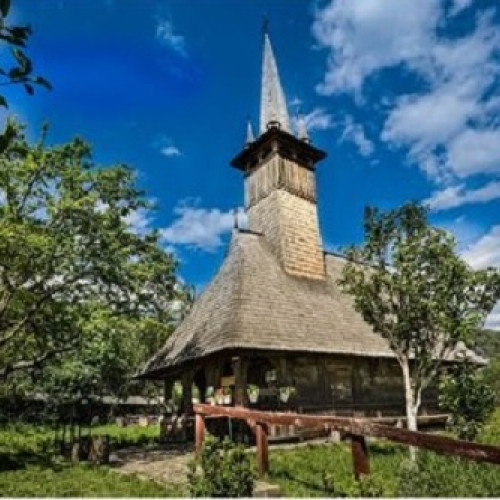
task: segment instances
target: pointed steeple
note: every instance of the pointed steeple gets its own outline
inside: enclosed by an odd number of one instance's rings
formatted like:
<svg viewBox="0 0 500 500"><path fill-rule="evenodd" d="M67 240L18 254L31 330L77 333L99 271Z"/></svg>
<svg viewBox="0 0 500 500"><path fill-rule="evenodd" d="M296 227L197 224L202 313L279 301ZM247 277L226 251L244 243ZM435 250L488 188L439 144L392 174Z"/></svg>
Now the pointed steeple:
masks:
<svg viewBox="0 0 500 500"><path fill-rule="evenodd" d="M276 60L272 48L267 28L267 21L265 21L264 28L264 33L262 72L260 119L260 135L267 131L267 127L270 122L279 123L279 127L283 130L290 132L290 121L287 109L285 96L280 81Z"/></svg>
<svg viewBox="0 0 500 500"><path fill-rule="evenodd" d="M245 147L247 147L255 140L251 122L250 119L247 119L247 130L246 134Z"/></svg>
<svg viewBox="0 0 500 500"><path fill-rule="evenodd" d="M307 130L307 126L305 118L303 114L301 113L300 112L297 121L297 137L298 139L303 141L309 143L310 141Z"/></svg>

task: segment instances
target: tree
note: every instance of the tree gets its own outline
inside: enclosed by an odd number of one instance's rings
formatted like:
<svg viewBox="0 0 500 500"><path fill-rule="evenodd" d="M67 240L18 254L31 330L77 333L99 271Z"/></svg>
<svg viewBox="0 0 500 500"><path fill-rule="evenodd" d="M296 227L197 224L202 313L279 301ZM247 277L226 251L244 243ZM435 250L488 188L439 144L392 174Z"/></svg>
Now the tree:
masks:
<svg viewBox="0 0 500 500"><path fill-rule="evenodd" d="M33 65L31 60L26 54L24 50L27 41L32 32L30 26L13 26L6 23L6 18L9 13L11 4L10 0L0 0L0 40L11 48L15 64L10 69L0 68L0 85L3 86L15 84L19 84L23 85L28 94L33 95L35 85L40 85L48 89L52 88L50 84L44 77L33 75ZM0 95L0 106L7 107L7 102L4 96Z"/></svg>
<svg viewBox="0 0 500 500"><path fill-rule="evenodd" d="M483 372L471 363L465 360L450 367L442 378L439 385L439 406L451 414L451 426L457 433L460 439L474 440L478 434L487 418L491 415L495 407L495 393L485 381Z"/></svg>
<svg viewBox="0 0 500 500"><path fill-rule="evenodd" d="M122 165L99 169L92 163L89 146L79 138L61 146L45 147L45 133L36 145L27 144L22 127L12 122L8 125L15 131L6 148L0 155L0 378L19 372L29 371L35 376L40 368L50 360L63 360L65 353L81 350L89 358L96 357L94 364L104 370L125 322L131 322L126 328L145 322L167 325L171 318L171 303L185 298L184 288L177 281L175 260L159 246L157 233L153 231L138 236L127 224L126 218L136 210L152 208L136 186L133 171ZM82 358L78 361L87 368L91 365Z"/></svg>
<svg viewBox="0 0 500 500"><path fill-rule="evenodd" d="M340 283L345 292L353 296L356 309L378 334L387 340L402 370L405 393L408 428L416 431L422 392L434 380L445 359L449 359L461 344L471 346L476 333L500 296L500 271L492 268L478 271L472 270L455 252L455 239L446 231L429 226L425 208L409 202L400 208L385 213L373 208L366 209L364 226L365 242L359 246L348 249L346 253L348 259Z"/></svg>

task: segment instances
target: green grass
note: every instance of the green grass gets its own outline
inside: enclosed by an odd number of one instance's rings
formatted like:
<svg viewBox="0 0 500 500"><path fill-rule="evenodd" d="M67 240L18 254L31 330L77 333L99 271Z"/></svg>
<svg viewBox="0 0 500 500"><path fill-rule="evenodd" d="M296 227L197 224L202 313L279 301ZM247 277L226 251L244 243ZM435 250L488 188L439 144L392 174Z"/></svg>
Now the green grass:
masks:
<svg viewBox="0 0 500 500"><path fill-rule="evenodd" d="M71 466L66 464L52 467L42 466L29 466L25 469L0 472L0 496L5 497L175 497L182 496L183 492L179 488L162 486L152 481L140 479L134 476L119 474L110 470L106 467L95 467L88 465Z"/></svg>
<svg viewBox="0 0 500 500"><path fill-rule="evenodd" d="M134 476L119 474L107 467L82 464L73 466L65 462L61 458L53 456L54 442L54 431L47 427L23 424L0 425L0 497L97 497L101 496L112 497L162 497L183 496L183 491L177 486L166 487L149 480L140 479ZM158 426L144 427L135 426L121 427L114 425L104 425L92 429L93 434L110 434L113 449L120 448L125 446L142 445L153 442L158 436L159 431Z"/></svg>
<svg viewBox="0 0 500 500"><path fill-rule="evenodd" d="M0 470L14 467L15 463L23 464L37 462L44 459L54 451L54 430L45 426L36 426L29 424L18 423L14 424L0 425ZM112 424L94 427L91 431L93 435L110 435L112 450L133 446L143 446L157 442L159 435L159 426L141 427L137 425L122 427ZM89 429L84 429L82 433L87 434ZM69 430L65 439L69 439Z"/></svg>
<svg viewBox="0 0 500 500"><path fill-rule="evenodd" d="M388 442L377 441L369 444L371 475L360 483L353 480L350 446L348 442L328 445L312 445L286 450L271 449L269 481L280 485L285 496L304 497L347 496L384 496L469 497L500 496L500 466L481 464L427 452L419 452L418 468L411 468L406 447L392 444ZM185 493L177 487L164 487L154 482L112 472L108 467L94 467L87 465L71 466L51 457L53 434L52 429L19 424L0 427L0 496L65 496L152 497L181 496ZM116 447L153 442L159 434L157 426L145 428L137 426L121 427L114 425L104 425L92 430L93 434L109 434ZM483 430L479 441L500 446L500 409L498 409Z"/></svg>
<svg viewBox="0 0 500 500"><path fill-rule="evenodd" d="M387 442L377 441L369 445L371 472L367 479L358 484L353 478L351 453L349 443L309 446L286 450L270 450L270 481L280 485L285 496L302 497L349 496L369 496L400 497L410 496L469 497L500 496L500 465L481 464L466 460L419 451L418 468L413 467L409 461L407 448ZM500 446L500 409L498 409L485 427L479 441Z"/></svg>

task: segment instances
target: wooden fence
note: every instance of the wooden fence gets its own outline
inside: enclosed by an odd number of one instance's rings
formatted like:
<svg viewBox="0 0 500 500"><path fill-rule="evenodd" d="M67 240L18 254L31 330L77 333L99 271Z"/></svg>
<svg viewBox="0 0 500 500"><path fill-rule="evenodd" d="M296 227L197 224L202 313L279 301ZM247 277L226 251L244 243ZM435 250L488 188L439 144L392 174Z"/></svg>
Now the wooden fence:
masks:
<svg viewBox="0 0 500 500"><path fill-rule="evenodd" d="M256 437L258 470L261 475L267 474L269 467L268 428L269 424L288 425L338 431L351 440L354 476L357 480L361 475L370 473L370 465L365 436L388 439L394 442L426 449L442 454L456 456L480 462L486 462L500 465L500 447L453 439L448 437L401 429L374 422L369 419L322 416L316 416L293 413L271 412L251 410L243 407L235 407L213 406L205 404L195 404L195 437L196 453L199 454L203 443L205 432L205 416L226 417L243 420L254 430Z"/></svg>

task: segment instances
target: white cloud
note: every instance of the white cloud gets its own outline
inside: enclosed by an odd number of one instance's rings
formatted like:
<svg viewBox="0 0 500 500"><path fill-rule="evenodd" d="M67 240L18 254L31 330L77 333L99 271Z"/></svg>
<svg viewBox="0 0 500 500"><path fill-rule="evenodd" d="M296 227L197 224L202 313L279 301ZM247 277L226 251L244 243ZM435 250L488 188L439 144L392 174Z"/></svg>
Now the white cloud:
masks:
<svg viewBox="0 0 500 500"><path fill-rule="evenodd" d="M181 155L181 151L176 147L172 145L168 146L164 146L160 149L160 153L165 156L168 157L174 157L179 156Z"/></svg>
<svg viewBox="0 0 500 500"><path fill-rule="evenodd" d="M309 113L303 116L306 126L307 131L322 130L326 130L334 127L333 116L324 109L320 107L316 107ZM299 116L297 115L292 117L292 124L295 129L297 129L297 124Z"/></svg>
<svg viewBox="0 0 500 500"><path fill-rule="evenodd" d="M463 256L468 263L474 268L478 269L490 266L500 267L500 225L495 225L488 232L480 238L464 252Z"/></svg>
<svg viewBox="0 0 500 500"><path fill-rule="evenodd" d="M462 215L449 222L440 223L438 226L450 232L455 238L457 242L457 251L462 254L473 244L475 243L484 232L483 228L475 223L470 221L466 216Z"/></svg>
<svg viewBox="0 0 500 500"><path fill-rule="evenodd" d="M453 0L453 3L450 9L450 15L453 16L457 14L463 10L467 8L472 4L472 0Z"/></svg>
<svg viewBox="0 0 500 500"><path fill-rule="evenodd" d="M463 254L464 259L475 269L485 268L489 266L500 267L500 224L492 227L489 231L468 248ZM486 328L500 329L500 301L495 307L488 317L485 324Z"/></svg>
<svg viewBox="0 0 500 500"><path fill-rule="evenodd" d="M452 140L448 147L448 156L447 161L449 166L459 178L464 178L477 173L500 173L500 128L494 129L490 129L476 130L468 128Z"/></svg>
<svg viewBox="0 0 500 500"><path fill-rule="evenodd" d="M355 123L351 116L347 116L344 125L344 129L340 138L340 142L348 141L354 143L358 149L359 153L363 156L370 156L374 150L374 146L372 141L367 138L363 126L359 123Z"/></svg>
<svg viewBox="0 0 500 500"><path fill-rule="evenodd" d="M323 81L316 87L319 93L329 95L340 92L351 92L357 97L362 96L365 83L369 77L389 68L409 72L422 82L422 91L393 98L389 102L390 106L380 137L391 146L401 147L407 149L409 162L417 165L434 181L441 184L483 173L500 173L500 122L498 115L500 96L495 83L500 75L500 32L490 11L479 12L475 19L475 27L464 35L448 37L446 33L454 15L471 5L471 0L455 0L451 6L444 1L384 0L366 0L358 2L347 0L332 0L326 7L317 11L312 31L319 47L329 50Z"/></svg>
<svg viewBox="0 0 500 500"><path fill-rule="evenodd" d="M149 210L145 208L139 208L139 209L131 211L128 215L122 218L125 224L128 224L130 232L139 235L143 235L147 233L151 228L152 216Z"/></svg>
<svg viewBox="0 0 500 500"><path fill-rule="evenodd" d="M309 113L303 116L306 124L307 130L311 131L314 130L325 130L333 127L333 119L332 115L328 113L325 109L321 108L315 108Z"/></svg>
<svg viewBox="0 0 500 500"><path fill-rule="evenodd" d="M163 242L172 245L184 245L209 252L213 252L222 245L222 236L230 232L234 224L234 216L231 210L224 212L217 208L203 208L198 206L187 200L175 207L174 213L177 217L175 221L168 227L160 230L160 235Z"/></svg>
<svg viewBox="0 0 500 500"><path fill-rule="evenodd" d="M179 54L185 57L187 56L185 40L184 36L175 33L173 24L170 20L163 18L158 19L156 27L156 38Z"/></svg>
<svg viewBox="0 0 500 500"><path fill-rule="evenodd" d="M181 150L175 145L172 139L165 134L158 134L152 142L152 147L157 150L164 156L169 158L181 156L182 154Z"/></svg>
<svg viewBox="0 0 500 500"><path fill-rule="evenodd" d="M479 188L467 190L464 184L449 187L433 192L429 198L423 201L423 203L429 205L431 210L441 210L458 207L466 204L479 203L483 203L500 198L500 181L492 181Z"/></svg>
<svg viewBox="0 0 500 500"><path fill-rule="evenodd" d="M297 97L294 97L288 104L289 107L294 107L296 108L301 106L303 102L302 100Z"/></svg>
<svg viewBox="0 0 500 500"><path fill-rule="evenodd" d="M317 11L312 29L313 34L320 47L329 49L326 72L322 83L317 86L317 92L328 95L341 91L360 92L366 77L382 68L387 68L406 61L412 61L424 56L430 48L433 34L439 18L439 7L437 2L408 0L365 0L361 1L343 0L333 0L326 8Z"/></svg>

